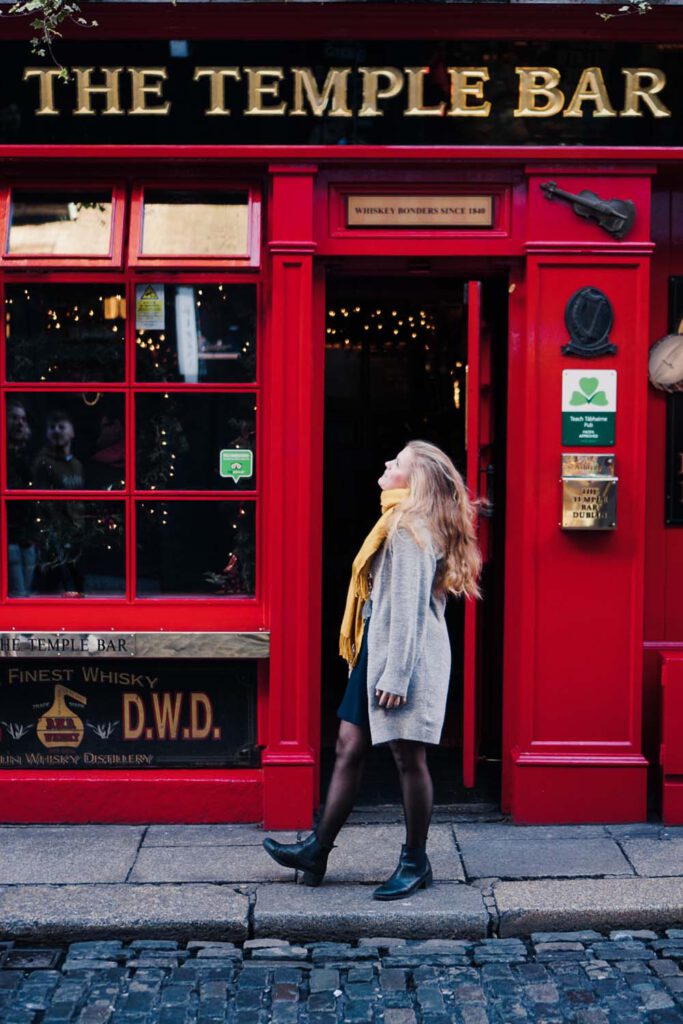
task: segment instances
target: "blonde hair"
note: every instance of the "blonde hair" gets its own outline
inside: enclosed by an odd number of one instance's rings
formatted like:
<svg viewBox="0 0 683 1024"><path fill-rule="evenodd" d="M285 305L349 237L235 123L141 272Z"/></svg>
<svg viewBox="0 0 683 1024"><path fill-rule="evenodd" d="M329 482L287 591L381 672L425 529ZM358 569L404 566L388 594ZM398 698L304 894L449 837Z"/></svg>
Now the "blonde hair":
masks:
<svg viewBox="0 0 683 1024"><path fill-rule="evenodd" d="M390 534L400 526L407 528L418 543L425 547L424 529L431 536L436 553L442 556L438 564L435 588L438 592L470 597L481 597L477 581L482 569L482 559L476 536L476 522L478 503L470 498L466 485L450 458L441 450L429 442L415 440L407 443L406 448L410 453L408 472L410 494L397 508L390 525Z"/></svg>

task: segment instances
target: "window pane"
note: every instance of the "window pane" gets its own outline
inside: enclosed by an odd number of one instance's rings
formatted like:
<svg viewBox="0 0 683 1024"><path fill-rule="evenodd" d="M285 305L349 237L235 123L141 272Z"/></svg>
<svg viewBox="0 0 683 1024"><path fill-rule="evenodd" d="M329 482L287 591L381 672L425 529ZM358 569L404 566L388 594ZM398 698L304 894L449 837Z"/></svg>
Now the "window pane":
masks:
<svg viewBox="0 0 683 1024"><path fill-rule="evenodd" d="M125 366L125 299L122 285L96 284L8 284L6 290L7 377L14 381L123 381Z"/></svg>
<svg viewBox="0 0 683 1024"><path fill-rule="evenodd" d="M125 595L125 534L124 503L117 501L97 502L65 499L60 501L7 501L8 547L7 552L9 597L22 597L58 595L76 597L120 597Z"/></svg>
<svg viewBox="0 0 683 1024"><path fill-rule="evenodd" d="M137 510L137 594L141 597L186 596L220 597L253 595L255 572L255 511L253 502L191 501L139 502Z"/></svg>
<svg viewBox="0 0 683 1024"><path fill-rule="evenodd" d="M32 392L6 395L7 439L7 485L9 489L22 488L69 490L83 489L112 490L125 487L125 407L123 395L97 392L77 393Z"/></svg>
<svg viewBox="0 0 683 1024"><path fill-rule="evenodd" d="M155 283L136 286L136 373L140 381L200 383L227 382L253 382L256 376L256 286L225 284L180 285Z"/></svg>
<svg viewBox="0 0 683 1024"><path fill-rule="evenodd" d="M136 465L137 487L141 489L225 490L255 489L256 415L256 396L252 394L181 394L177 393L139 394L136 399Z"/></svg>
<svg viewBox="0 0 683 1024"><path fill-rule="evenodd" d="M112 219L112 190L93 192L38 192L17 189L12 192L9 238L7 252L13 255L36 255L59 256L65 255L108 256L110 252Z"/></svg>
<svg viewBox="0 0 683 1024"><path fill-rule="evenodd" d="M146 256L203 255L247 256L248 252L248 193L204 193L198 192L146 191L144 201L142 241L141 253Z"/></svg>

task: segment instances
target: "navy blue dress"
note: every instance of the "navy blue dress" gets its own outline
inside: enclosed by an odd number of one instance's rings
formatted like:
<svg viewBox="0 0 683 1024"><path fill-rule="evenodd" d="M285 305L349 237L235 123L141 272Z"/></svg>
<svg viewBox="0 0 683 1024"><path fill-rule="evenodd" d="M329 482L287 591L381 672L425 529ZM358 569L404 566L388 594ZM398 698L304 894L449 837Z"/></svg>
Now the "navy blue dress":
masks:
<svg viewBox="0 0 683 1024"><path fill-rule="evenodd" d="M368 732L370 731L368 710L367 677L368 654L367 650L368 620L366 619L362 642L359 657L349 676L344 696L337 710L337 714L339 718L365 728Z"/></svg>

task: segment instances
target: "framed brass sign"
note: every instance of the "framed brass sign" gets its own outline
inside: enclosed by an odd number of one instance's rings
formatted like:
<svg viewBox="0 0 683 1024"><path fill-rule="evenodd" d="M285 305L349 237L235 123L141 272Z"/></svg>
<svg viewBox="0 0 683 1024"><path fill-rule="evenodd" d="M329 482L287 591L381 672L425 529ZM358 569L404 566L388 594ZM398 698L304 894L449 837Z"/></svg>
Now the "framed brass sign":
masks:
<svg viewBox="0 0 683 1024"><path fill-rule="evenodd" d="M562 517L560 525L563 529L602 530L616 529L616 510L618 478L614 476L614 456L608 453L562 453Z"/></svg>
<svg viewBox="0 0 683 1024"><path fill-rule="evenodd" d="M493 196L476 195L348 195L347 200L347 227L388 227L392 228L439 227L444 228L491 227L493 223Z"/></svg>

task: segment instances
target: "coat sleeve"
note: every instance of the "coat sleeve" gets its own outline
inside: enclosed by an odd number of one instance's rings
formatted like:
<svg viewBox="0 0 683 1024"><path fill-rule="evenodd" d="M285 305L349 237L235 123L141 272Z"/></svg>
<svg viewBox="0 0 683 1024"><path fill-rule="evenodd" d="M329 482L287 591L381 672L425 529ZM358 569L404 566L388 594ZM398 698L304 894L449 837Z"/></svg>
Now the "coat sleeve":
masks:
<svg viewBox="0 0 683 1024"><path fill-rule="evenodd" d="M398 529L391 540L391 575L389 597L389 623L386 665L375 688L403 696L407 695L410 680L422 649L436 565L436 559L430 547L422 548L407 530Z"/></svg>

